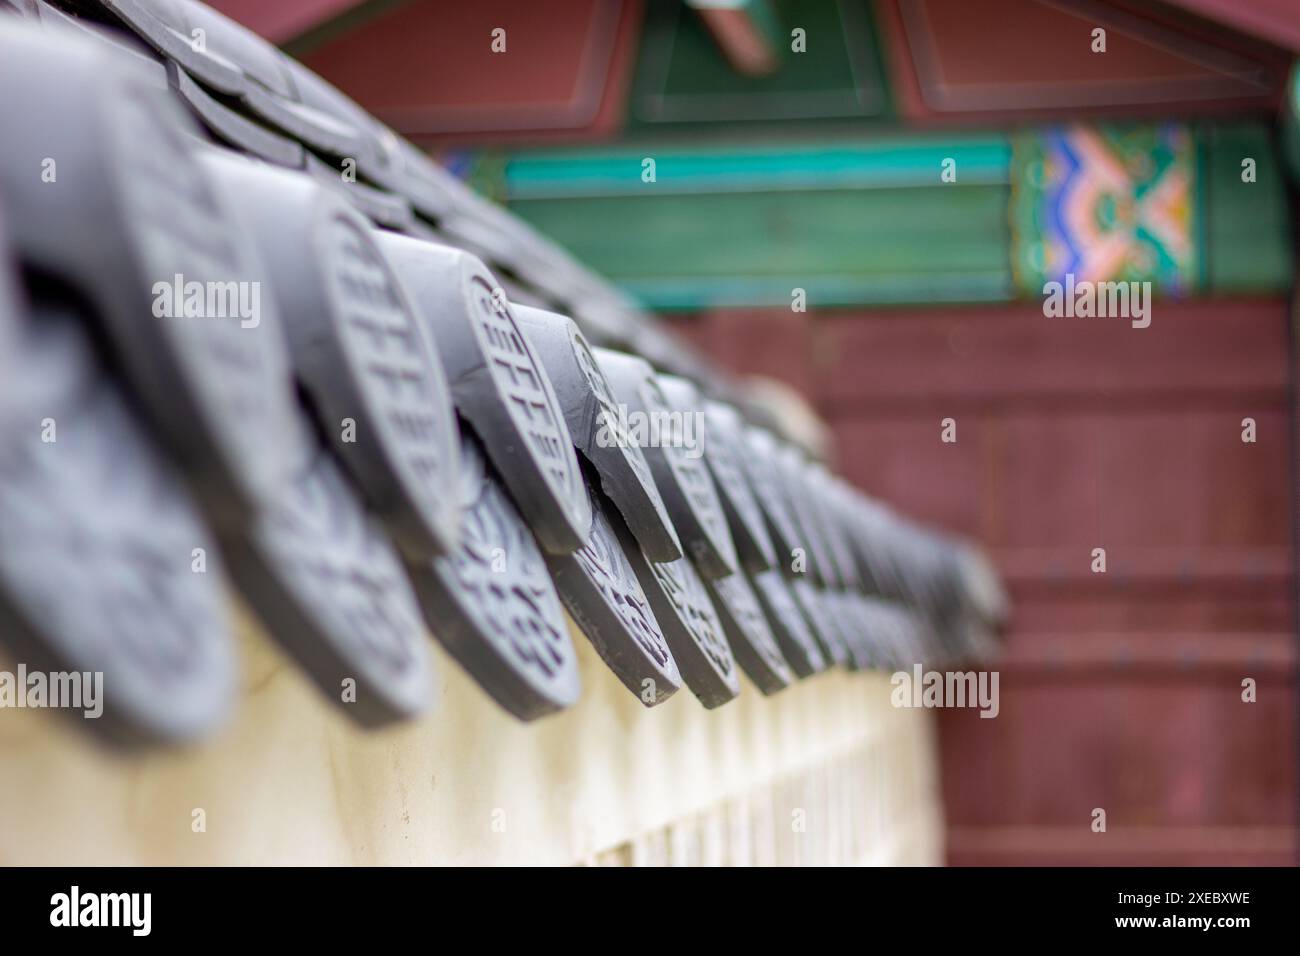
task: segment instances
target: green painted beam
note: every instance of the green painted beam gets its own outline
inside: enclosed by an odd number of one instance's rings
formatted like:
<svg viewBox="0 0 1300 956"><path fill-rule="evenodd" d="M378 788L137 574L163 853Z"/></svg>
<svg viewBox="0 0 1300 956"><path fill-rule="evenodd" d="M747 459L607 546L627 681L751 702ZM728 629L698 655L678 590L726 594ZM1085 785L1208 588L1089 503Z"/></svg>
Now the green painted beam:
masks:
<svg viewBox="0 0 1300 956"><path fill-rule="evenodd" d="M794 288L804 289L811 305L1006 299L1011 293L1006 209L1009 189L1010 143L1001 135L915 136L881 136L869 140L693 146L661 144L588 150L551 150L509 156L502 165L487 159L480 165L498 170L502 190L512 209L653 308L690 309L704 306L789 305ZM940 182L945 160L955 161L957 183ZM647 158L654 160L654 182L643 177Z"/></svg>
<svg viewBox="0 0 1300 956"><path fill-rule="evenodd" d="M1225 126L1208 126L1198 130L1198 181L1200 185L1201 243L1203 250L1203 289L1213 293L1229 294L1285 289L1291 284L1294 261L1284 159L1276 148L1271 130L1256 123ZM1254 182L1243 181L1243 162L1246 158L1255 160Z"/></svg>
<svg viewBox="0 0 1300 956"><path fill-rule="evenodd" d="M811 304L840 305L862 302L986 300L1009 297L1011 288L1006 217L1007 187L999 185L899 189L869 189L621 196L514 201L511 208L585 261L655 308L693 308L709 305L789 305L793 288L807 289Z"/></svg>
<svg viewBox="0 0 1300 956"><path fill-rule="evenodd" d="M1039 296L1043 282L1063 270L1155 282L1158 291L1179 294L1276 294L1289 288L1292 277L1292 239L1283 160L1272 131L1260 123L1184 125L1164 123L1058 127L1001 134L895 135L859 140L731 143L689 146L677 142L478 156L474 168L516 212L654 309L691 309L710 306L788 306L794 289L805 289L810 306L992 301ZM1255 181L1242 182L1242 159L1255 159ZM956 182L940 181L945 159L955 161ZM644 176L646 159L654 159L654 181Z"/></svg>
<svg viewBox="0 0 1300 956"><path fill-rule="evenodd" d="M863 143L819 142L790 145L755 145L707 148L659 145L601 150L552 151L510 156L505 165L505 193L510 200L578 196L632 195L650 197L686 193L791 190L831 190L938 186L943 160L954 159L961 185L1009 183L1010 145L1004 136L929 138L915 137L884 137ZM655 182L646 182L643 177L645 160L654 159Z"/></svg>

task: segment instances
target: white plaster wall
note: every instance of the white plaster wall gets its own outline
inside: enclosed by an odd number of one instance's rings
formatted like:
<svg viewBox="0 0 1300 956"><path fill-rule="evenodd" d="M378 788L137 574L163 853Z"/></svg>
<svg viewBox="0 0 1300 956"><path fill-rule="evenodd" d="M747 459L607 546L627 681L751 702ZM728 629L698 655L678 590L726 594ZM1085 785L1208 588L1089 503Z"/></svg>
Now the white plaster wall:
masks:
<svg viewBox="0 0 1300 956"><path fill-rule="evenodd" d="M359 732L321 698L255 627L244 625L240 637L246 684L236 717L218 737L179 753L126 758L102 752L67 722L48 712L0 710L0 864L516 864L941 863L941 819L933 726L929 713L891 708L886 675L825 673L766 699L747 682L739 699L713 712L705 711L685 688L666 704L648 711L622 687L576 631L585 689L579 706L530 726L520 724L500 711L440 649L434 648L440 694L435 709L418 722L376 733ZM206 811L206 832L192 832L193 809Z"/></svg>

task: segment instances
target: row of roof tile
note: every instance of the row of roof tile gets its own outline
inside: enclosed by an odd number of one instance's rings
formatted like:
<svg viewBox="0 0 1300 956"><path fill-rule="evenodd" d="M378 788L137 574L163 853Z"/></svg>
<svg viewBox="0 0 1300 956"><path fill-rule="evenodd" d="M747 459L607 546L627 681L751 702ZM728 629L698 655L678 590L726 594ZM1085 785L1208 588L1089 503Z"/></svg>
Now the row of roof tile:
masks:
<svg viewBox="0 0 1300 956"><path fill-rule="evenodd" d="M19 278L0 290L0 637L24 660L50 671L104 672L106 711L91 729L124 744L184 741L211 731L232 708L235 672L227 587L233 588L326 697L367 727L409 718L432 705L426 628L502 708L527 721L574 704L580 692L570 618L629 690L651 707L685 686L708 708L735 698L741 670L766 694L835 665L859 669L972 656L985 650L1004 609L996 579L974 550L908 523L854 489L778 435L709 366L671 341L630 303L508 213L481 199L318 78L224 17L188 0L107 0L96 4L6 0L34 24L0 16L0 258Z"/></svg>

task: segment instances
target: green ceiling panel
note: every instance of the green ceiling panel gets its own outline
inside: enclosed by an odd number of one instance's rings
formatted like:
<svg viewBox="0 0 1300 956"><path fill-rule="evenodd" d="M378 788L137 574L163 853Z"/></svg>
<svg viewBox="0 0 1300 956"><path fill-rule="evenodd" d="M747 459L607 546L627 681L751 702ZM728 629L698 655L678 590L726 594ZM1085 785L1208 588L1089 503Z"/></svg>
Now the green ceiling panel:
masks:
<svg viewBox="0 0 1300 956"><path fill-rule="evenodd" d="M698 14L681 2L652 2L646 21L629 112L630 124L657 126L667 123L756 122L859 119L885 117L891 114L873 18L867 0L774 0L772 6L778 26L780 63L773 73L757 77L742 75L727 61ZM792 30L803 30L806 52L792 51Z"/></svg>

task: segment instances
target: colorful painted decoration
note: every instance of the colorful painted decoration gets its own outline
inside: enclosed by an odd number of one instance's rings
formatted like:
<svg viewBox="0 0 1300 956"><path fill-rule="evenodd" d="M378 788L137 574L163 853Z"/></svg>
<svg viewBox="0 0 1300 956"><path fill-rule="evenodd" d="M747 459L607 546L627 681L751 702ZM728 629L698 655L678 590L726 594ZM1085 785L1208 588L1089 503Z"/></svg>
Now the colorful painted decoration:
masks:
<svg viewBox="0 0 1300 956"><path fill-rule="evenodd" d="M1041 295L1044 283L1074 276L1075 281L1150 281L1160 293L1182 294L1195 287L1200 252L1195 239L1195 143L1191 129L1183 125L1165 124L1157 126L1110 127L1077 125L1027 132L1013 137L1011 213L1013 271L1017 288L1026 295Z"/></svg>

